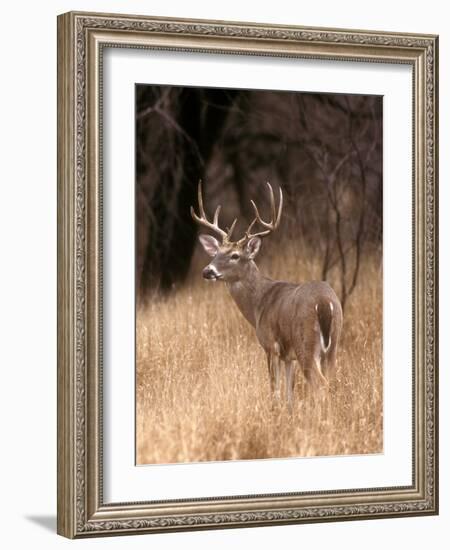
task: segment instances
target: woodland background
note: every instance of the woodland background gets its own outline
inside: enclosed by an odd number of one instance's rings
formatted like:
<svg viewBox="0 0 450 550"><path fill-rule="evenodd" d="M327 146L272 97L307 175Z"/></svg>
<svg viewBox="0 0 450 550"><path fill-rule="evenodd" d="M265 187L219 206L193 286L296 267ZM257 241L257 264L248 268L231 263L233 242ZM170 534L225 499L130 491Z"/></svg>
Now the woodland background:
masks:
<svg viewBox="0 0 450 550"><path fill-rule="evenodd" d="M375 252L381 258L382 228L382 98L374 96L300 93L294 92L238 90L136 85L136 217L137 221L136 278L139 300L155 289L167 292L186 280L195 250L197 229L190 215L190 206L195 205L198 180L203 180L206 206L222 205L222 225L229 225L235 217L239 217L238 234L252 218L251 198L264 208L267 204L266 181L282 186L285 196L283 220L276 239L270 239L269 247L288 240L312 247L320 256L320 278L327 279L333 270L338 276L340 297L344 304L358 282L362 255Z"/></svg>

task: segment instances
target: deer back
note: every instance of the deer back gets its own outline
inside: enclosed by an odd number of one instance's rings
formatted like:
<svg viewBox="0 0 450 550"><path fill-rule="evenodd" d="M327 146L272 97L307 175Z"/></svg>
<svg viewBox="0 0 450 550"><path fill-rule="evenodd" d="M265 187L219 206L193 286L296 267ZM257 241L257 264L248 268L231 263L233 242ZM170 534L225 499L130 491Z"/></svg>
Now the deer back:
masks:
<svg viewBox="0 0 450 550"><path fill-rule="evenodd" d="M298 342L302 341L307 353L309 347L313 348L316 344L320 329L328 324L328 332L331 333L332 327L339 332L342 324L342 311L340 303L333 289L325 282L318 281L295 284L278 281L273 281L262 294L256 312L255 327L258 338L262 346L268 351L276 342L280 347L282 356L289 356L293 355ZM329 314L329 319L325 318L327 310Z"/></svg>

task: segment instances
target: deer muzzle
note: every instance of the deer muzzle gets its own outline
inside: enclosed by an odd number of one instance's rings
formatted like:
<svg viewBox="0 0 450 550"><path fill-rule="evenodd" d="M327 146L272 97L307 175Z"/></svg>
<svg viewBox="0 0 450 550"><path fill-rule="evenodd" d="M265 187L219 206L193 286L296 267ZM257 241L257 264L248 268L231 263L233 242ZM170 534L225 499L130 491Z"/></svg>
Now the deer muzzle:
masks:
<svg viewBox="0 0 450 550"><path fill-rule="evenodd" d="M221 278L221 276L216 270L213 266L207 265L203 270L203 278L207 279L208 280L217 280Z"/></svg>

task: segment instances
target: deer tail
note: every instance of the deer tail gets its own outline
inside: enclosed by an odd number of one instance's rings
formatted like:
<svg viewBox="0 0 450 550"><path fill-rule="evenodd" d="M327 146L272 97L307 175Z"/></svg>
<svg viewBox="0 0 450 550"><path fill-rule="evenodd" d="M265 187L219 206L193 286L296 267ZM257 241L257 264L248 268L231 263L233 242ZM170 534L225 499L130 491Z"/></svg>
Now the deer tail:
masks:
<svg viewBox="0 0 450 550"><path fill-rule="evenodd" d="M317 303L315 307L317 315L319 326L320 339L321 351L325 354L329 351L331 343L331 332L334 308L333 303L328 300Z"/></svg>

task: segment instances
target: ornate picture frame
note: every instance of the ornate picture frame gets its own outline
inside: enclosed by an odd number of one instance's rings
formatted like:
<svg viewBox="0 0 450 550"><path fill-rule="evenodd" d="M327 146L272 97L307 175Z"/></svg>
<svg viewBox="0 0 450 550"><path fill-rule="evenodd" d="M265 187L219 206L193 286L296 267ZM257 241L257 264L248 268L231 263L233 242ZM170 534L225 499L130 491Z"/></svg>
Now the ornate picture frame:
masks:
<svg viewBox="0 0 450 550"><path fill-rule="evenodd" d="M430 35L295 27L245 23L173 19L136 16L69 12L58 17L58 533L69 538L157 532L424 515L438 514L438 330L438 162L438 37ZM307 492L165 500L153 500L150 493L146 502L105 502L103 470L103 364L102 345L103 307L102 188L103 184L102 121L103 52L105 48L134 48L188 52L298 58L401 64L410 65L413 74L412 139L413 267L413 363L412 472L411 485Z"/></svg>

